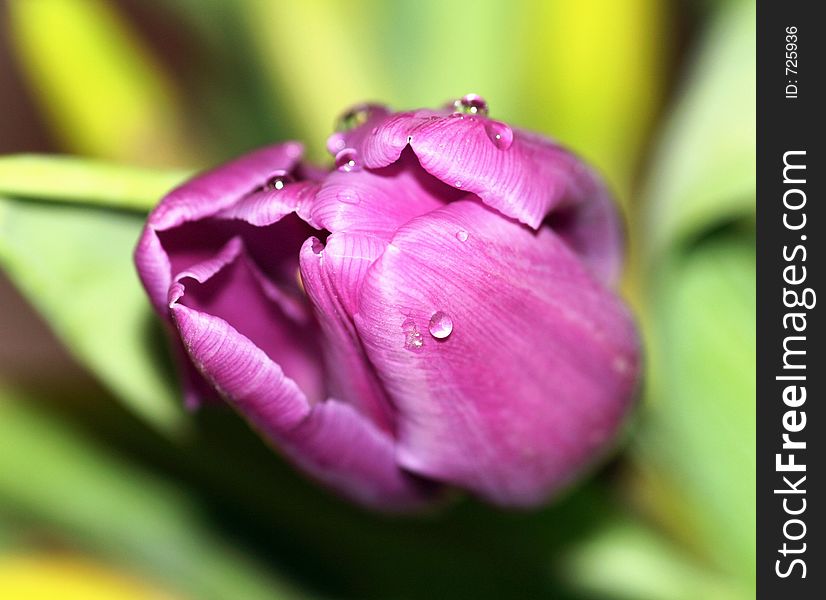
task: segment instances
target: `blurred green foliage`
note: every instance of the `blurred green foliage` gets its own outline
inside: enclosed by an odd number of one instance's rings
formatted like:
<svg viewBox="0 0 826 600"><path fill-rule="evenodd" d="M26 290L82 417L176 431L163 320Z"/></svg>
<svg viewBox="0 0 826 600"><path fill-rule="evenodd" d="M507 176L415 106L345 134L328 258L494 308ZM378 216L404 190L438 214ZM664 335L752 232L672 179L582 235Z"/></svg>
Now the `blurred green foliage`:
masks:
<svg viewBox="0 0 826 600"><path fill-rule="evenodd" d="M136 275L129 267L135 240L144 224L141 216L120 212L107 212L80 205L50 205L41 203L9 201L0 197L0 259L8 276L15 281L70 350L140 414L162 428L181 426L182 409L177 401L177 388L166 375L164 345L152 342L158 326L145 300Z"/></svg>
<svg viewBox="0 0 826 600"><path fill-rule="evenodd" d="M41 2L14 1L9 3L11 33L24 71L54 129L68 150L94 156L127 159L139 154L161 163L173 161L184 143L178 122L181 105L175 101L172 84L128 26L107 3L101 0L48 0Z"/></svg>
<svg viewBox="0 0 826 600"><path fill-rule="evenodd" d="M701 10L667 0L461 2L178 0L105 2L101 0L10 0L7 23L19 70L61 150L80 156L12 156L0 158L0 266L92 379L43 366L40 381L20 381L0 368L0 553L60 546L128 569L192 598L453 598L738 599L752 596L754 582L754 2L707 2ZM633 260L626 289L637 308L648 346L645 396L627 448L607 468L548 508L529 513L505 513L465 500L434 514L399 520L365 513L304 482L233 415L218 409L189 416L180 409L161 337L132 268L130 255L146 212L186 172L169 169L202 167L274 139L306 139L311 157L323 161L324 140L338 112L358 100L381 100L399 108L438 104L473 90L486 96L496 117L553 135L596 164L615 189L627 215Z"/></svg>
<svg viewBox="0 0 826 600"><path fill-rule="evenodd" d="M705 30L691 72L683 82L683 93L665 125L647 185L645 212L636 232L646 243L645 310L641 311L647 325L649 360L647 423L638 440L643 492L652 498L652 510L681 539L725 571L731 572L753 587L755 575L756 471L755 394L755 126L755 5L742 2L724 6Z"/></svg>

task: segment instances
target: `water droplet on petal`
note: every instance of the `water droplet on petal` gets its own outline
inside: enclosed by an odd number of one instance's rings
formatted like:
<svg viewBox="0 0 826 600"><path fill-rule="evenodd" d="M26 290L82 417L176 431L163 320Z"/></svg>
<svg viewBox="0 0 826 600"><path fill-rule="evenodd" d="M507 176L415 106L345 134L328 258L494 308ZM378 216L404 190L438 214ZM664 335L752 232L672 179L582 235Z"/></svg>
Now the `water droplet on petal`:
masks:
<svg viewBox="0 0 826 600"><path fill-rule="evenodd" d="M453 106L454 114L484 115L488 115L488 104L482 97L477 94L468 94L454 102Z"/></svg>
<svg viewBox="0 0 826 600"><path fill-rule="evenodd" d="M327 149L330 154L334 156L338 154L342 150L346 147L346 143L345 136L341 133L337 132L330 135L327 140Z"/></svg>
<svg viewBox="0 0 826 600"><path fill-rule="evenodd" d="M341 132L345 132L350 131L364 124L375 110L383 110L386 108L382 105L367 103L361 103L344 112L336 121L336 131Z"/></svg>
<svg viewBox="0 0 826 600"><path fill-rule="evenodd" d="M620 374L625 374L629 372L631 368L631 366L625 358L621 356L617 356L613 361L612 365L615 371Z"/></svg>
<svg viewBox="0 0 826 600"><path fill-rule="evenodd" d="M345 189L338 192L336 196L339 201L343 203L353 205L357 205L360 203L361 199L359 195L355 190L351 189Z"/></svg>
<svg viewBox="0 0 826 600"><path fill-rule="evenodd" d="M294 181L293 177L286 171L280 170L275 172L270 176L265 184L261 186L260 191L268 191L281 190L285 185Z"/></svg>
<svg viewBox="0 0 826 600"><path fill-rule="evenodd" d="M442 311L438 311L432 315L429 324L429 331L432 336L437 339L445 339L453 332L453 322L449 315L448 315Z"/></svg>
<svg viewBox="0 0 826 600"><path fill-rule="evenodd" d="M464 242L467 240L469 235L467 231L463 230L459 230L455 235L455 236L459 241Z"/></svg>
<svg viewBox="0 0 826 600"><path fill-rule="evenodd" d="M412 318L407 318L402 324L402 330L405 335L404 348L413 352L421 352L424 343L424 339L418 329L415 322Z"/></svg>
<svg viewBox="0 0 826 600"><path fill-rule="evenodd" d="M501 150L507 150L512 145L513 139L513 131L508 125L497 121L491 121L485 124L485 128L487 135L497 148Z"/></svg>
<svg viewBox="0 0 826 600"><path fill-rule="evenodd" d="M461 188L463 184L463 182L458 180L454 183L454 186L457 188Z"/></svg>
<svg viewBox="0 0 826 600"><path fill-rule="evenodd" d="M303 151L303 147L301 144L293 142L294 143L287 143L286 148L286 152L290 158L298 158L302 155Z"/></svg>
<svg viewBox="0 0 826 600"><path fill-rule="evenodd" d="M339 171L346 172L356 171L360 169L358 154L356 150L352 148L345 148L336 154L335 159L335 164Z"/></svg>

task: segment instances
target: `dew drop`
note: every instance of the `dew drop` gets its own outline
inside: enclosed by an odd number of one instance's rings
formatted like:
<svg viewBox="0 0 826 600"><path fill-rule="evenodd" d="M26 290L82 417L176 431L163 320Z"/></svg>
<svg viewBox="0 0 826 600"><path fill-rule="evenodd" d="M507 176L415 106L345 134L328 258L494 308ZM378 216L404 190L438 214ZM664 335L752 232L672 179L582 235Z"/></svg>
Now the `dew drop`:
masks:
<svg viewBox="0 0 826 600"><path fill-rule="evenodd" d="M438 311L432 315L429 324L429 331L432 336L437 339L445 339L453 332L453 322L449 315L448 315L442 311Z"/></svg>
<svg viewBox="0 0 826 600"><path fill-rule="evenodd" d="M402 330L405 336L404 347L408 350L416 353L421 352L424 343L424 339L415 322L412 318L407 318L402 324Z"/></svg>
<svg viewBox="0 0 826 600"><path fill-rule="evenodd" d="M283 189L285 185L294 181L293 177L286 171L280 170L272 174L264 185L259 189L262 191L275 191Z"/></svg>
<svg viewBox="0 0 826 600"><path fill-rule="evenodd" d="M302 155L303 151L303 147L298 143L293 142L286 145L286 152L290 158L298 158Z"/></svg>
<svg viewBox="0 0 826 600"><path fill-rule="evenodd" d="M459 230L455 235L456 239L460 240L458 241L464 242L468 239L469 235L467 231L463 230Z"/></svg>
<svg viewBox="0 0 826 600"><path fill-rule="evenodd" d="M621 356L617 356L613 361L612 366L616 372L622 375L627 374L631 370L631 366L625 358Z"/></svg>
<svg viewBox="0 0 826 600"><path fill-rule="evenodd" d="M335 159L335 163L338 170L344 172L350 172L359 170L360 166L357 151L352 148L345 148L336 154Z"/></svg>
<svg viewBox="0 0 826 600"><path fill-rule="evenodd" d="M501 150L507 150L512 145L513 139L513 131L508 125L497 121L491 121L485 124L485 128L487 135L497 148Z"/></svg>
<svg viewBox="0 0 826 600"><path fill-rule="evenodd" d="M453 103L454 114L484 115L488 115L488 104L482 97L477 94L467 94Z"/></svg>
<svg viewBox="0 0 826 600"><path fill-rule="evenodd" d="M351 189L344 189L339 191L336 196L338 200L343 203L353 205L357 205L361 202L361 198L355 190Z"/></svg>
<svg viewBox="0 0 826 600"><path fill-rule="evenodd" d="M386 110L384 106L376 104L366 103L362 103L352 107L343 113L336 121L336 131L341 132L345 132L353 130L367 122L373 112L377 110Z"/></svg>
<svg viewBox="0 0 826 600"><path fill-rule="evenodd" d="M346 147L346 142L345 137L341 132L336 132L329 136L326 143L328 152L332 155L335 156Z"/></svg>

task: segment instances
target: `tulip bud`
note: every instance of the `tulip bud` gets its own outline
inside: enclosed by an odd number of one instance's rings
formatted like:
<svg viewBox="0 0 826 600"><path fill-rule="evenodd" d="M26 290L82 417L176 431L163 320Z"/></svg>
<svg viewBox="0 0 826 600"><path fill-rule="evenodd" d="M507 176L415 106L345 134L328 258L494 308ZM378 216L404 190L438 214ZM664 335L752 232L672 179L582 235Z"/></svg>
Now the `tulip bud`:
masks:
<svg viewBox="0 0 826 600"><path fill-rule="evenodd" d="M613 201L599 178L576 157L548 139L489 118L487 103L471 94L442 109L395 113L374 104L351 109L327 143L336 165L326 173L300 162L301 147L294 143L265 148L191 180L166 196L150 216L136 253L139 274L156 308L169 322L186 371L186 400L192 405L212 394L224 398L279 450L311 476L362 504L389 510L407 510L433 501L445 486L459 487L499 505L526 506L541 503L579 474L608 448L632 402L637 381L639 344L632 318L612 290L622 261L622 231Z"/></svg>

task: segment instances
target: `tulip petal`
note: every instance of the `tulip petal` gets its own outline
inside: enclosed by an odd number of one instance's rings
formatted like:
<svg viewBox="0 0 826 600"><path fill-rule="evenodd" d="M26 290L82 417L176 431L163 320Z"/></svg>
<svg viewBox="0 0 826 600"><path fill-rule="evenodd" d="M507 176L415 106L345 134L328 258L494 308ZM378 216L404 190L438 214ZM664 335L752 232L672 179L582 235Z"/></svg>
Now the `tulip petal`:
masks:
<svg viewBox="0 0 826 600"><path fill-rule="evenodd" d="M547 226L535 233L498 215L477 201L460 200L404 225L365 277L355 322L369 357L380 376L397 412L398 461L414 473L467 488L490 501L507 505L529 505L541 502L580 472L596 454L607 448L628 408L638 375L638 343L633 324L623 305L584 268L577 255ZM452 332L440 340L428 333L430 320L440 310L452 318Z"/></svg>
<svg viewBox="0 0 826 600"><path fill-rule="evenodd" d="M418 478L402 469L396 462L395 440L349 404L330 399L313 407L309 415L301 424L284 437L284 450L300 466L317 479L364 505L392 512L401 512L419 509L431 504L437 499L440 489L436 484Z"/></svg>
<svg viewBox="0 0 826 600"><path fill-rule="evenodd" d="M359 115L364 122L344 131L336 131L327 138L327 150L334 158L338 153L346 148L355 148L360 147L364 139L387 117L393 112L386 106L372 103L363 103L352 107L343 113L344 121L348 120L346 115L354 116ZM349 123L342 123L347 127Z"/></svg>
<svg viewBox="0 0 826 600"><path fill-rule="evenodd" d="M561 236L577 251L599 278L612 284L618 276L623 252L623 234L619 217L610 194L599 177L577 157L545 137L508 126L483 116L451 114L434 111L421 110L387 116L377 125L371 122L349 133L346 143L356 149L365 167L381 168L397 161L407 146L411 147L423 169L450 186L476 194L482 201L506 216L538 229L548 217L559 211L565 214L554 222ZM513 141L506 145L496 139L496 135ZM373 135L364 135L367 126L372 126Z"/></svg>
<svg viewBox="0 0 826 600"><path fill-rule="evenodd" d="M226 164L197 176L170 192L152 212L148 220L148 225L158 231L166 230L186 222L197 220L214 215L266 183L270 176L279 171L291 171L298 164L303 150L301 145L295 141L259 149Z"/></svg>
<svg viewBox="0 0 826 600"><path fill-rule="evenodd" d="M153 228L146 226L143 231L134 252L134 259L137 271L142 284L155 310L162 315L166 314L167 296L172 277L170 260L163 248L157 233Z"/></svg>
<svg viewBox="0 0 826 600"><path fill-rule="evenodd" d="M234 237L213 257L179 274L170 289L169 300L170 309L182 304L195 310L221 318L252 341L272 360L278 363L288 376L300 386L304 395L314 402L326 397L320 361L320 350L316 324L303 306L295 299L290 299L287 292L280 291L279 295L261 283L265 280L249 256L242 238Z"/></svg>
<svg viewBox="0 0 826 600"><path fill-rule="evenodd" d="M314 477L349 497L374 507L390 510L406 510L429 500L430 487L404 472L396 465L393 439L355 409L334 400L310 401L300 385L286 373L267 350L271 330L260 332L263 296L248 289L244 293L243 313L226 314L228 308L213 294L228 295L226 281L210 290L210 283L227 271L244 272L243 245L239 238L233 238L214 259L192 269L175 283L170 298L170 309L188 354L201 373L225 398L240 413L273 444ZM281 361L291 358L283 354L277 357ZM229 323L223 316L229 316L234 323Z"/></svg>
<svg viewBox="0 0 826 600"><path fill-rule="evenodd" d="M162 315L166 315L166 297L174 274L205 259L239 231L214 225L201 231L196 221L218 216L225 220L240 220L253 225L271 225L293 211L303 213L307 202L306 197L314 191L311 184L299 183L290 184L282 190L267 192L254 192L265 184L274 172L296 169L302 150L301 144L290 142L254 151L227 164L199 175L170 192L151 213L135 251L135 261L140 278L156 310ZM183 226L187 234L175 234L174 230ZM166 237L166 244L162 243L162 237Z"/></svg>
<svg viewBox="0 0 826 600"><path fill-rule="evenodd" d="M158 313L169 319L167 297L173 278L193 266L210 259L220 247L234 237L243 238L246 249L255 265L251 272L268 298L277 303L285 314L297 322L305 323L311 316L296 295L300 294L298 280L298 250L305 239L315 231L293 212L304 212L318 187L316 183L302 181L286 184L282 189L249 192L213 216L192 222L184 222L167 230L157 231L150 222L145 229L136 249L135 260L139 275ZM208 392L209 387L184 358L179 366L185 403L190 409L215 398ZM284 293L284 288L294 291L294 295ZM257 180L246 185L258 186ZM178 348L176 354L186 356Z"/></svg>
<svg viewBox="0 0 826 600"><path fill-rule="evenodd" d="M278 213L291 210L292 204L271 200L263 203L260 211L253 206L267 193L250 195L225 212L225 216L230 217L230 210L235 210L237 218L215 218L184 224L167 231L157 232L150 227L145 229L135 253L135 259L140 277L158 313L169 320L168 296L173 274L177 277L194 266L209 260L221 245L236 237L243 239L251 266L251 276L255 278L262 293L279 306L285 316L302 325L313 318L302 300L298 278L298 251L303 241L314 231L295 215L287 214L271 225L261 227L248 224L250 220L263 224L278 218ZM208 394L209 387L195 370L183 361L179 368L183 383L183 391L186 405L192 409L213 398L215 394ZM290 184L289 188L299 187L304 184ZM186 357L178 349L177 354Z"/></svg>
<svg viewBox="0 0 826 600"><path fill-rule="evenodd" d="M237 219L258 227L271 225L279 221L286 215L295 212L307 223L311 204L319 186L316 182L300 181L286 184L282 189L259 191L245 195L239 200L219 212L215 216L220 219Z"/></svg>
<svg viewBox="0 0 826 600"><path fill-rule="evenodd" d="M378 169L360 169L349 172L335 171L325 179L316 196L312 208L312 221L322 228L332 232L344 231L363 232L389 240L397 229L412 218L424 214L466 194L446 185L422 169L414 155L409 151L403 153L398 162Z"/></svg>
<svg viewBox="0 0 826 600"><path fill-rule="evenodd" d="M393 433L394 423L392 408L372 366L366 356L352 319L357 310L358 292L369 267L384 250L387 243L375 237L355 233L339 232L328 237L326 247L314 238L307 240L301 250L301 272L306 292L312 303L325 339L324 350L332 395L355 407L385 431Z"/></svg>
<svg viewBox="0 0 826 600"><path fill-rule="evenodd" d="M544 223L550 227L578 254L584 263L599 280L612 287L618 284L622 272L625 242L625 237L621 219L614 201L606 189L600 185L596 187L590 199L574 206L567 207L551 213Z"/></svg>

